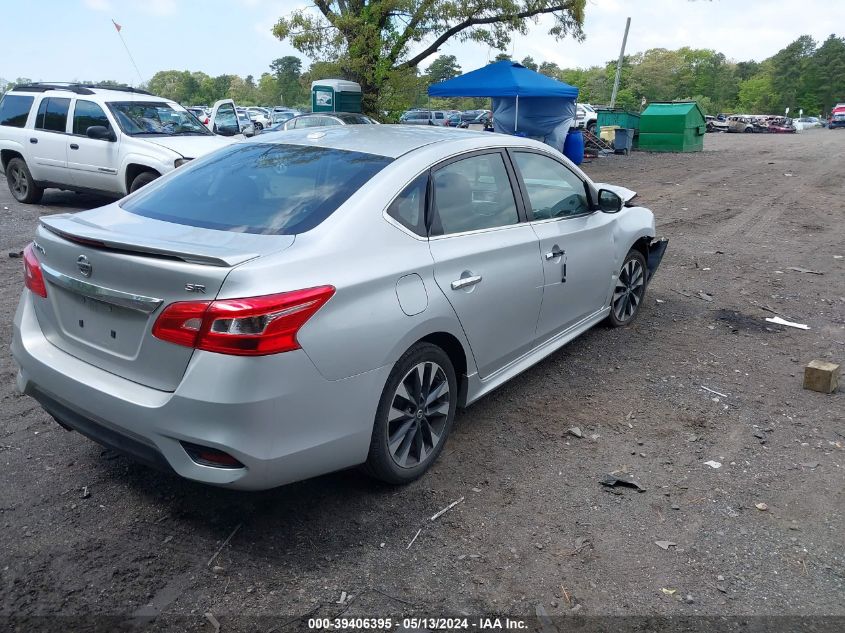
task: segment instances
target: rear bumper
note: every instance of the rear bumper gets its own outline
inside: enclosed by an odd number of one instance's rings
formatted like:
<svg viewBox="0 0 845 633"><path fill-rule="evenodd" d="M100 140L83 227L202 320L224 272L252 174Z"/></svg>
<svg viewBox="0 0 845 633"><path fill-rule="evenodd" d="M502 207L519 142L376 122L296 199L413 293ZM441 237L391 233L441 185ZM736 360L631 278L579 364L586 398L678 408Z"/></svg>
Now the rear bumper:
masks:
<svg viewBox="0 0 845 633"><path fill-rule="evenodd" d="M118 450L148 464L200 482L239 489L266 489L359 464L366 460L377 404L389 372L389 366L333 382L322 377L302 350L252 359L196 351L177 390L171 393L146 387L92 366L55 347L44 336L37 321L29 291L24 292L15 317L12 353L20 368L17 377L19 390L35 398L56 420L102 444ZM228 469L198 464L189 457L180 442L188 442L225 451L244 464L244 468Z"/></svg>

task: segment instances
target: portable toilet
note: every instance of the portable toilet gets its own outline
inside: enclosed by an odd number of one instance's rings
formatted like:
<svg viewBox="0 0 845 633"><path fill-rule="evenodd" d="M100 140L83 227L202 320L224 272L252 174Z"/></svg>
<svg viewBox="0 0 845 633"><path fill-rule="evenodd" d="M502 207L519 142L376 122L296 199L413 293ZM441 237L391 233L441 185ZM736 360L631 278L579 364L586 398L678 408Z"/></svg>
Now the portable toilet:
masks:
<svg viewBox="0 0 845 633"><path fill-rule="evenodd" d="M696 102L690 102L656 102L649 104L640 118L639 149L644 151L665 152L685 152L702 151L706 129L705 116Z"/></svg>
<svg viewBox="0 0 845 633"><path fill-rule="evenodd" d="M343 112L362 113L362 94L360 85L354 82L340 79L327 79L312 81L311 90L312 112Z"/></svg>

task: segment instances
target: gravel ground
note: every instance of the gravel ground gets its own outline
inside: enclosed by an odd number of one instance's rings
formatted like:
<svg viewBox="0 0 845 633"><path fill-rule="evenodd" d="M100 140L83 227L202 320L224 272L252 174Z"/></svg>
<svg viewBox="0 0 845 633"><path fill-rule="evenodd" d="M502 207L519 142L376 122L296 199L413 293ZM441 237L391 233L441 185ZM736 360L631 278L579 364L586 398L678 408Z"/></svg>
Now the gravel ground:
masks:
<svg viewBox="0 0 845 633"><path fill-rule="evenodd" d="M0 490L0 617L71 616L159 616L175 630L213 631L205 612L224 622L236 615L265 617L253 630L289 630L291 616L534 615L539 605L549 614L675 616L845 616L845 409L843 397L802 390L803 365L814 358L845 362L845 229L843 223L845 132L818 130L795 135L707 135L705 152L691 155L643 154L597 160L583 167L594 179L630 186L656 214L659 232L671 242L636 325L623 331L596 328L460 414L443 455L428 476L404 488L384 487L351 470L259 494L208 488L149 470L58 427L32 400L16 393L8 340L22 282L21 260L5 257L28 242L39 215L98 206L103 199L50 191L39 206L18 205L0 184L0 328L0 462L3 474ZM607 489L598 482L605 474L624 468L647 490ZM763 321L775 314L810 325L809 331L779 327ZM457 499L464 500L434 522L429 517ZM23 624L59 630L36 617ZM208 559L232 536L210 567Z"/></svg>

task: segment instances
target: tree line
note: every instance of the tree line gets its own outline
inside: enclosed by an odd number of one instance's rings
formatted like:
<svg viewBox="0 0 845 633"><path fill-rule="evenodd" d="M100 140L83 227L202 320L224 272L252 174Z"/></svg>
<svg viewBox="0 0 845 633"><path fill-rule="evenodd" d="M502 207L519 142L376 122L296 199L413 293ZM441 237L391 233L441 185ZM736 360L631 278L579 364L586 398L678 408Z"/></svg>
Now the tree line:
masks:
<svg viewBox="0 0 845 633"><path fill-rule="evenodd" d="M673 50L658 48L625 56L616 107L639 110L644 102L695 99L708 114L723 112L780 113L788 106L793 114L802 108L806 114L827 114L836 103L845 101L845 39L832 34L820 45L805 34L764 61L733 61L715 50L684 48ZM310 106L310 81L332 77L351 78L341 62L316 61L305 70L302 58L292 55L274 59L259 77L226 74L213 77L202 72L170 70L157 72L143 87L153 93L187 105L210 104L219 99L231 98L240 105L281 105L304 108ZM428 85L460 75L464 71L454 55L439 55L423 73L417 67L393 70L372 99L376 115L391 121L409 107L471 109L489 107L489 99L428 99ZM609 104L616 66L615 61L587 68L561 68L552 62L535 60L529 56L519 60L522 65L580 88L579 101L597 104ZM0 81L0 90L28 81L25 77L11 82ZM502 52L490 62L511 58ZM104 85L119 85L114 81L98 82Z"/></svg>

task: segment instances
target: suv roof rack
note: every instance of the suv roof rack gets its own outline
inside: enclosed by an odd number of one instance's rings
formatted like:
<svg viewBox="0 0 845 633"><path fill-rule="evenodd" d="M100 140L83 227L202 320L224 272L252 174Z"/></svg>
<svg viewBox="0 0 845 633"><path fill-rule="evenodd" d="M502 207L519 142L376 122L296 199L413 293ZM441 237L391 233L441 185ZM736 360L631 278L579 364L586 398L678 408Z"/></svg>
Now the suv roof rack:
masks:
<svg viewBox="0 0 845 633"><path fill-rule="evenodd" d="M14 90L18 90L32 92L43 92L51 90L64 90L83 95L94 95L93 89L112 90L139 94L150 95L152 94L144 90L123 85L119 86L89 84L58 82L39 82L37 83L20 85L15 86Z"/></svg>

